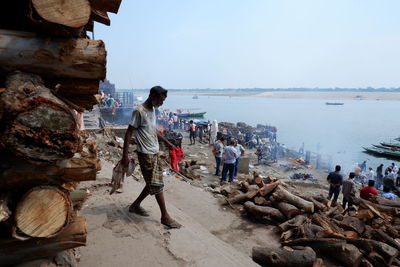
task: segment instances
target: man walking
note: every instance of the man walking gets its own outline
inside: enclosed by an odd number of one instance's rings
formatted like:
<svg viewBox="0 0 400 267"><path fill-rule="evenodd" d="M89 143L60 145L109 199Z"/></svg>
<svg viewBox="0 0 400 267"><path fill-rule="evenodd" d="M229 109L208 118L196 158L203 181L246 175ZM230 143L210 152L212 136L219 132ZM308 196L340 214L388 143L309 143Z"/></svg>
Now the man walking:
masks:
<svg viewBox="0 0 400 267"><path fill-rule="evenodd" d="M194 145L195 144L196 132L196 124L192 121L194 120L190 120L189 127L189 131L190 145Z"/></svg>
<svg viewBox="0 0 400 267"><path fill-rule="evenodd" d="M340 173L341 168L340 165L336 165L335 170L335 171L328 174L327 180L330 184L328 199L329 200L331 200L332 196L334 196L333 200L331 204L331 207L335 207L337 204L337 200L340 192L340 188L343 183L343 178L341 174Z"/></svg>
<svg viewBox="0 0 400 267"><path fill-rule="evenodd" d="M174 146L162 135L157 131L155 114L154 109L160 107L167 97L167 91L159 85L151 88L149 96L144 103L136 107L132 115L132 120L127 130L125 135L122 160L122 164L126 169L129 163L128 152L129 145L133 133L135 134L137 146L137 154L142 174L146 183L145 187L135 201L129 206L129 212L135 213L144 216L150 216L141 206L142 201L150 194L155 196L161 212L161 223L170 228L179 228L182 226L171 218L166 208L163 191L164 185L163 181L161 164L159 156L159 145L158 140L163 141L170 149Z"/></svg>
<svg viewBox="0 0 400 267"><path fill-rule="evenodd" d="M343 204L342 202L343 209L346 209L346 204L348 204L348 208L349 207L353 205L353 199L355 196L355 185L353 180L355 176L355 174L356 173L352 172L349 174L349 178L343 182L342 195L343 193Z"/></svg>

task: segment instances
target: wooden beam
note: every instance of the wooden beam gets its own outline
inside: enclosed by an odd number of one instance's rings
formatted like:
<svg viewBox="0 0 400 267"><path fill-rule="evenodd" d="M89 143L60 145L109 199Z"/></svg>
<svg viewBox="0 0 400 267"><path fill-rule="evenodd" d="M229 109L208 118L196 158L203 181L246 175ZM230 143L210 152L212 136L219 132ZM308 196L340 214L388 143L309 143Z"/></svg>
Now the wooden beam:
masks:
<svg viewBox="0 0 400 267"><path fill-rule="evenodd" d="M32 33L3 30L0 30L0 75L5 75L14 70L19 70L39 74L43 79L52 78L76 78L100 80L105 79L106 71L106 51L103 41L84 39L68 39L46 38L41 37Z"/></svg>
<svg viewBox="0 0 400 267"><path fill-rule="evenodd" d="M44 19L50 22L55 23L74 28L78 28L83 26L87 24L89 20L91 9L90 5L88 0L71 0L67 1L63 0L31 0L33 6L39 15Z"/></svg>
<svg viewBox="0 0 400 267"><path fill-rule="evenodd" d="M99 10L113 13L117 14L122 0L90 0L90 4L93 10Z"/></svg>
<svg viewBox="0 0 400 267"><path fill-rule="evenodd" d="M110 25L110 20L108 16L106 11L96 10L92 10L91 17L94 21L104 24L108 26Z"/></svg>

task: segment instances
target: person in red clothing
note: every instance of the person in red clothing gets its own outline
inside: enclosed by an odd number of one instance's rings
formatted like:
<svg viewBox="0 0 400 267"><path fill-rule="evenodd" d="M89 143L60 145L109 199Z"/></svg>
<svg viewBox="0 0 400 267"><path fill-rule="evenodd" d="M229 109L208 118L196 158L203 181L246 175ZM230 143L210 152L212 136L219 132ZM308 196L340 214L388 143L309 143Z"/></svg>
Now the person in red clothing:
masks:
<svg viewBox="0 0 400 267"><path fill-rule="evenodd" d="M368 186L363 187L360 192L360 196L362 199L369 200L371 196L369 194L378 195L378 191L374 188L375 182L374 180L369 180L368 182Z"/></svg>

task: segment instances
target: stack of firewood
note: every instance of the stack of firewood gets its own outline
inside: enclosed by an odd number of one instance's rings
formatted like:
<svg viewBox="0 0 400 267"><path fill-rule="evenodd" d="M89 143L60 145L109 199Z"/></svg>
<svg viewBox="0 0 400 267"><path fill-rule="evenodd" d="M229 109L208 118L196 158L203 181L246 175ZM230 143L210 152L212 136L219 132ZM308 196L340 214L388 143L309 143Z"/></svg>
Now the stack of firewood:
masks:
<svg viewBox="0 0 400 267"><path fill-rule="evenodd" d="M93 31L93 21L110 25L107 12L117 13L121 0L21 0L5 2L0 11L0 156L0 267L39 258L52 257L59 252L86 244L86 226L85 219L76 215L87 193L75 190L79 181L96 180L96 174L100 167L96 143L80 131L77 114L90 109L97 103L96 96L98 92L99 81L105 78L106 68L106 51L103 41L92 40L87 37L87 31Z"/></svg>
<svg viewBox="0 0 400 267"><path fill-rule="evenodd" d="M229 184L218 187L213 184L214 192L223 194L227 204L234 208L237 204L241 204L244 212L250 216L267 223L276 224L281 234L281 247L253 247L253 260L262 265L271 266L324 266L324 259L328 265L355 266L400 266L400 235L400 201L388 200L376 197L368 201L361 199L355 199L356 204L344 211L341 206L329 207L326 197L313 192L303 193L292 193L288 185L272 177L261 177L258 173L254 173L254 177L245 179L236 184Z"/></svg>

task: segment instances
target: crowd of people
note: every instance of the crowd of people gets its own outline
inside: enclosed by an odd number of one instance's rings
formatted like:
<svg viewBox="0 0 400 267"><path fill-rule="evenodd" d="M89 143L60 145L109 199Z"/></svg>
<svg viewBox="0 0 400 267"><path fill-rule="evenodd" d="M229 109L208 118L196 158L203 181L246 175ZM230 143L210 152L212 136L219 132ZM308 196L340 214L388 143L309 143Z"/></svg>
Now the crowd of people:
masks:
<svg viewBox="0 0 400 267"><path fill-rule="evenodd" d="M358 165L355 169L356 177L356 181L357 181L363 184L367 184L369 180L373 180L375 183L375 188L382 190L385 185L389 187L392 190L396 191L398 186L400 186L400 170L394 162L385 168L383 164L380 164L375 170L370 166L367 171L366 160L364 162Z"/></svg>
<svg viewBox="0 0 400 267"><path fill-rule="evenodd" d="M242 145L238 143L238 140L234 138L229 138L226 142L226 146L224 142L226 138L221 137L214 143L212 151L215 157L216 163L216 169L215 176L221 176L221 182L226 182L228 176L228 182L233 182L237 175L239 162L240 162L240 158L244 156L245 149ZM222 173L220 173L222 164Z"/></svg>
<svg viewBox="0 0 400 267"><path fill-rule="evenodd" d="M354 172L350 172L347 179L343 179L343 176L341 172L341 166L337 165L334 172L329 173L327 180L330 185L329 189L328 200L332 199L331 206L336 206L341 191L343 195L342 207L345 209L353 204L357 198L356 193L355 179L358 177L362 183L362 187L359 193L359 197L368 201L373 195L379 195L387 199L396 200L400 193L397 188L400 177L400 172L394 162L385 169L384 176L383 173L383 164L379 165L377 169L376 174L371 167L366 171L366 161L359 165ZM378 193L381 189L382 193Z"/></svg>

